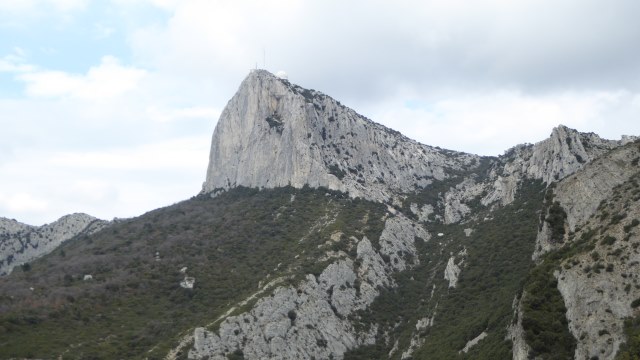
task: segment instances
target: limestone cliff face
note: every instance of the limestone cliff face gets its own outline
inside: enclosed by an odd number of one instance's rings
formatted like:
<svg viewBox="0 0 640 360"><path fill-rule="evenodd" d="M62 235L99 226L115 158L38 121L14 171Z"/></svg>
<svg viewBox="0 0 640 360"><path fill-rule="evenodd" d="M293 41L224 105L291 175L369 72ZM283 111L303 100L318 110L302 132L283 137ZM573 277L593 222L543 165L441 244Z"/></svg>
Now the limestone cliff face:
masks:
<svg viewBox="0 0 640 360"><path fill-rule="evenodd" d="M577 239L591 241L593 245L591 250L565 260L555 275L558 280L558 286L567 308L567 317L570 321L569 328L577 340L576 359L599 357L599 359L614 359L620 348L621 344L627 341L624 331L624 319L638 315L637 306L633 302L640 297L640 290L637 285L637 276L640 260L638 249L640 229L640 169L636 165L633 177L612 188L610 195L604 199L590 218L585 220L575 235Z"/></svg>
<svg viewBox="0 0 640 360"><path fill-rule="evenodd" d="M300 187L307 185L314 187L323 186L375 201L393 201L396 194L409 192L429 185L433 179L446 179L451 171L474 168L479 162L480 156L444 150L420 144L367 119L320 92L301 88L262 70L254 70L242 83L238 91L226 106L218 122L212 140L209 166L202 192L213 192L236 186L261 187L270 188L289 185Z"/></svg>
<svg viewBox="0 0 640 360"><path fill-rule="evenodd" d="M81 233L91 234L105 227L108 223L88 215L77 213L75 214L67 215L52 223L38 227L27 225L12 219L0 218L0 276L10 274L13 268L51 252L63 242Z"/></svg>
<svg viewBox="0 0 640 360"><path fill-rule="evenodd" d="M625 182L639 170L638 163L633 161L640 156L640 148L637 143L629 143L624 146L619 147L598 158L587 166L559 182L553 190L553 202L557 201L562 208L566 215L565 225L566 233L573 232L582 226L595 213L602 201L612 196L615 187ZM563 245L563 242L553 241L548 222L543 222L542 227L538 235L536 251L533 258L536 258L554 248Z"/></svg>

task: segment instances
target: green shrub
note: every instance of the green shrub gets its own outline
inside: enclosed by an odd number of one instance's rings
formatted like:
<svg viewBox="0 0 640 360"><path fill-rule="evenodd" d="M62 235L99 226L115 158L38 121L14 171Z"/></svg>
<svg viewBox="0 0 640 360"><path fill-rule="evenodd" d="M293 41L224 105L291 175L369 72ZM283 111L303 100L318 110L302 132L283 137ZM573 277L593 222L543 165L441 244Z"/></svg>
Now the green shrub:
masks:
<svg viewBox="0 0 640 360"><path fill-rule="evenodd" d="M624 322L624 327L626 338L626 342L621 345L616 358L618 360L637 360L640 356L640 317L626 318Z"/></svg>
<svg viewBox="0 0 640 360"><path fill-rule="evenodd" d="M607 263L606 270L608 272L613 272L614 268L614 265L610 263L608 265Z"/></svg>
<svg viewBox="0 0 640 360"><path fill-rule="evenodd" d="M227 355L227 359L230 360L243 360L245 359L243 351L239 349L238 349L233 352L228 354Z"/></svg>
<svg viewBox="0 0 640 360"><path fill-rule="evenodd" d="M609 224L612 225L618 224L620 221L627 217L627 214L625 213L620 213L622 214L617 214L613 215L611 219Z"/></svg>
<svg viewBox="0 0 640 360"><path fill-rule="evenodd" d="M562 242L565 234L565 222L567 217L566 213L558 201L555 201L548 209L547 216L545 220L549 225L551 232L551 240L557 242Z"/></svg>
<svg viewBox="0 0 640 360"><path fill-rule="evenodd" d="M614 237L610 235L607 235L606 237L601 240L601 244L606 245L613 245L616 241L617 239Z"/></svg>
<svg viewBox="0 0 640 360"><path fill-rule="evenodd" d="M553 275L554 266L552 262L545 261L530 273L525 286L526 295L523 299L523 313L522 324L525 331L525 339L531 347L530 357L535 357L561 359L572 359L576 344L575 340L569 331L565 305L557 286L557 281Z"/></svg>
<svg viewBox="0 0 640 360"><path fill-rule="evenodd" d="M632 230L631 229L639 225L640 224L640 220L636 219L633 219L630 224L624 226L624 230L627 234L628 233Z"/></svg>

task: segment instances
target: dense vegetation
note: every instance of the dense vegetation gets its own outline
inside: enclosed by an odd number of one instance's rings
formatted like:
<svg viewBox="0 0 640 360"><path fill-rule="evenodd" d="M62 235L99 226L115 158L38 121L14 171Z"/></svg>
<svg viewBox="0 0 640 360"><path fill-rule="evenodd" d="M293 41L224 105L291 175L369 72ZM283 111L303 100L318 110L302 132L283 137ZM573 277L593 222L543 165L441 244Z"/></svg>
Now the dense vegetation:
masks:
<svg viewBox="0 0 640 360"><path fill-rule="evenodd" d="M564 301L557 287L558 283L553 273L560 265L562 260L578 252L584 251L585 247L590 246L586 238L545 255L541 261L527 276L524 288L522 303L522 325L525 331L525 339L530 348L530 356L546 359L572 359L576 344L575 339L569 331ZM558 201L554 201L553 185L547 188L544 201L546 210L541 213L541 220L547 223L550 229L551 240L556 243L564 242L566 214Z"/></svg>
<svg viewBox="0 0 640 360"><path fill-rule="evenodd" d="M626 343L622 345L616 357L617 360L640 360L640 317L632 318L626 319L624 324L625 330L625 334L627 338Z"/></svg>
<svg viewBox="0 0 640 360"><path fill-rule="evenodd" d="M552 272L559 264L549 257L541 264L531 271L528 277L522 304L523 315L522 324L525 331L525 338L531 349L529 354L533 357L539 357L545 359L572 359L576 346L576 340L569 331L564 301L557 287L558 283Z"/></svg>
<svg viewBox="0 0 640 360"><path fill-rule="evenodd" d="M396 275L397 288L385 290L368 311L359 314L362 327L374 323L381 324L377 345L362 348L347 354L346 359L387 359L395 341L399 339L399 349L407 349L413 335L425 343L412 354L415 359L511 359L511 342L505 339L507 326L511 323L513 314L512 304L533 264L530 259L534 247L537 230L538 212L542 205L544 187L539 182L522 184L516 200L511 204L491 212L480 209L476 219L465 224L446 225L434 223L426 224L431 234L443 233L442 237L435 236L426 243L419 243L420 265L412 270ZM464 260L457 287L450 288L442 276L450 254ZM489 335L466 353L460 353L467 342L485 331ZM417 332L416 324L419 319L429 318L436 314L434 325ZM473 232L468 238L464 232L464 228L472 228ZM402 352L395 352L391 358L400 359ZM392 337L390 341L384 341L385 331ZM465 248L467 255L459 255Z"/></svg>
<svg viewBox="0 0 640 360"><path fill-rule="evenodd" d="M260 281L286 275L297 277L304 273L319 272L316 261L322 250L318 249L338 229L345 236L366 236L377 241L382 230L384 206L370 202L350 199L344 194L323 190L282 188L262 191L238 188L213 198L201 196L118 223L92 236L83 236L69 241L48 256L16 270L11 276L0 279L0 358L23 357L53 358L64 353L65 358L106 359L129 358L162 358L193 325L206 326L233 305L257 291ZM179 286L185 275L196 278L194 289L186 289ZM83 280L85 275L92 275L92 280ZM186 275L179 271L187 266Z"/></svg>

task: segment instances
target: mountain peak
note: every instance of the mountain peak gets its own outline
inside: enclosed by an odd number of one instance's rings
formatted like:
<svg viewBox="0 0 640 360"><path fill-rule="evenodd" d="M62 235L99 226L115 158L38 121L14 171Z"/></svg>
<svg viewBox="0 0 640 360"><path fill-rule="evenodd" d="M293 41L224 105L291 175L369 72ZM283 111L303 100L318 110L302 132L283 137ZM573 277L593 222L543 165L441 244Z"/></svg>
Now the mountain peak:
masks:
<svg viewBox="0 0 640 360"><path fill-rule="evenodd" d="M574 173L592 160L617 147L624 144L624 141L608 140L600 137L594 133L583 133L561 124L554 128L548 138L533 145L525 146L518 146L507 152L506 157L514 156L504 169L509 173L520 171L530 177L540 179L549 184Z"/></svg>
<svg viewBox="0 0 640 360"><path fill-rule="evenodd" d="M393 199L396 195L427 186L434 180L442 180L455 170L461 170L478 164L478 156L444 150L420 144L362 116L321 92L300 87L263 70L253 70L245 79L222 113L213 135L207 178L203 186L203 193L216 192L239 186L270 188L290 185L299 188L304 186L321 187L348 192L352 195L385 202Z"/></svg>

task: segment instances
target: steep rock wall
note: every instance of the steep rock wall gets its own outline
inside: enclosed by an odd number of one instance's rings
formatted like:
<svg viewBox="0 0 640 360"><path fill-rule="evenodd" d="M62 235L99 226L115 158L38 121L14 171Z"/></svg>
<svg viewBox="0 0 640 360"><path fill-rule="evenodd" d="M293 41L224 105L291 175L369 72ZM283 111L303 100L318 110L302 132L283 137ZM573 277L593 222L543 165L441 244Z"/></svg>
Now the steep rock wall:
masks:
<svg viewBox="0 0 640 360"><path fill-rule="evenodd" d="M213 192L241 185L251 187L273 187L291 185L298 188L307 185L314 187L322 186L343 191L375 201L392 201L396 194L409 192L429 185L433 179L441 180L448 177L450 172L472 168L479 163L480 156L444 150L420 144L403 136L399 133L369 120L322 93L301 88L262 70L254 70L242 83L238 91L226 106L218 122L212 140L210 160L206 180L203 186L203 192Z"/></svg>

